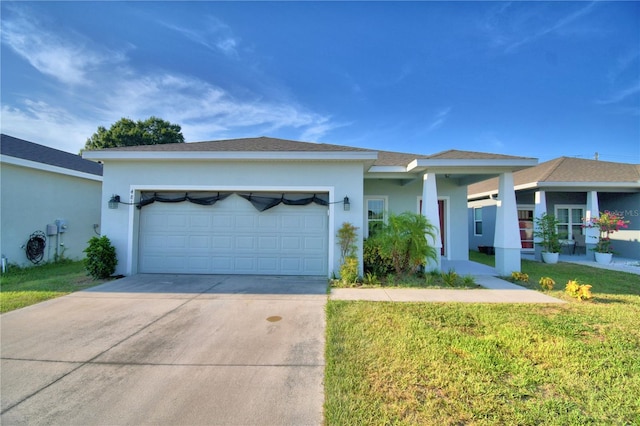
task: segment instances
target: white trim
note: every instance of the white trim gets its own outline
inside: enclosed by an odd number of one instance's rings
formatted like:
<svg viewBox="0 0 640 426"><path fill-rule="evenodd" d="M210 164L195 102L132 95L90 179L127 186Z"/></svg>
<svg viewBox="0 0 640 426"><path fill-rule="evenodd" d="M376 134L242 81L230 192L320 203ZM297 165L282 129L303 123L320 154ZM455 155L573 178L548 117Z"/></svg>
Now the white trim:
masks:
<svg viewBox="0 0 640 426"><path fill-rule="evenodd" d="M371 160L376 160L378 156L377 152L331 151L287 151L283 152L273 151L179 151L84 151L82 155L84 159L97 160L216 160L334 160L354 161Z"/></svg>
<svg viewBox="0 0 640 426"><path fill-rule="evenodd" d="M368 206L368 201L373 200L382 200L384 204L383 209L383 218L382 222L387 223L389 208L388 195L367 195L363 197L363 213L364 217L363 226L363 238L365 239L369 237L369 229Z"/></svg>
<svg viewBox="0 0 640 426"><path fill-rule="evenodd" d="M327 277L330 277L334 270L335 244L336 246L334 228L335 220L334 216L335 210L335 186L223 186L183 185L130 185L130 203L134 203L135 198L139 196L140 191L209 191L213 192L218 191L243 191L266 192L276 192L289 191L329 193L329 201L328 212L329 216L328 227L328 262ZM136 252L134 257L133 243L136 215L136 210L133 204L129 206L128 239L127 245L128 249L127 268L126 275L132 275L138 264L138 253ZM137 219L139 222L139 214Z"/></svg>
<svg viewBox="0 0 640 426"><path fill-rule="evenodd" d="M586 204L556 204L554 207L554 214L555 218L559 221L558 210L559 209L568 209L568 223L566 221L567 231L570 235L573 235L572 231L572 227L578 225L582 225L583 223L584 216L586 213ZM580 222L576 223L573 222L571 212L574 209L578 209L582 210L583 214L582 213ZM563 224L566 222L561 222ZM559 222L559 226L561 223ZM584 233L584 231L581 232Z"/></svg>
<svg viewBox="0 0 640 426"><path fill-rule="evenodd" d="M518 158L514 159L416 159L409 163L407 167L408 171L418 168L445 167L507 167L524 168L537 165L539 161L535 158Z"/></svg>
<svg viewBox="0 0 640 426"><path fill-rule="evenodd" d="M17 166L30 168L48 172L56 173L80 178L102 182L102 176L66 168L33 161L4 155L0 155L0 162Z"/></svg>
<svg viewBox="0 0 640 426"><path fill-rule="evenodd" d="M483 206L479 206L481 207L473 207L473 226L474 236L483 236L483 233L477 233L477 223L481 223L481 225L482 225L484 221L483 214ZM480 220L477 220L476 215L476 211L479 210L481 214Z"/></svg>

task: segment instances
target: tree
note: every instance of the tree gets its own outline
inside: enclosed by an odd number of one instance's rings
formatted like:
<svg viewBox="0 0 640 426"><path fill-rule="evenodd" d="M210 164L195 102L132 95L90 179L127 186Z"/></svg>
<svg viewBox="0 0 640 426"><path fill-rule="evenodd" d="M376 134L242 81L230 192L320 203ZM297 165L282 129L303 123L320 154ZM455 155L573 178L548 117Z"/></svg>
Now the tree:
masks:
<svg viewBox="0 0 640 426"><path fill-rule="evenodd" d="M153 116L143 121L141 120L136 121L126 118L122 118L111 126L108 130L104 126L99 126L97 130L86 142L84 149L101 149L126 146L151 145L173 143L184 143L184 136L182 135L180 126Z"/></svg>

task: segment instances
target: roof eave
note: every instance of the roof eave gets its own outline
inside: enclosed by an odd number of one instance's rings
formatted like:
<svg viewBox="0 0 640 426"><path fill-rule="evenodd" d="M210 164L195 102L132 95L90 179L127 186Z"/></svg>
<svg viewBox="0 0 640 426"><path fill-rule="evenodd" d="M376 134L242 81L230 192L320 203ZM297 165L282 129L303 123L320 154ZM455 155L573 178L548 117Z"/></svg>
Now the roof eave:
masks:
<svg viewBox="0 0 640 426"><path fill-rule="evenodd" d="M377 152L343 151L270 151L83 151L83 158L96 161L113 160L185 160L287 160L291 161L298 160L327 161L375 161L377 157Z"/></svg>
<svg viewBox="0 0 640 426"><path fill-rule="evenodd" d="M445 170L453 168L463 168L483 170L495 170L516 171L538 165L538 161L534 158L517 158L513 159L416 159L409 163L407 167L407 171L424 171L431 170L436 171L441 170Z"/></svg>

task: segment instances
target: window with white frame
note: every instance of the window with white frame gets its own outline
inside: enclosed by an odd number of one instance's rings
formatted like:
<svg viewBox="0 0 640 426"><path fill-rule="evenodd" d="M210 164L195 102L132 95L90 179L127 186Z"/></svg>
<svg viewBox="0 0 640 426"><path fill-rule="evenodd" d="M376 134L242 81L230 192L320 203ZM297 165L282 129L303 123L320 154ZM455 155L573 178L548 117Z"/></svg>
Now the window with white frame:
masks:
<svg viewBox="0 0 640 426"><path fill-rule="evenodd" d="M531 206L518 206L518 211L517 209L521 243L521 249L534 249L534 241L533 237L534 227L534 208Z"/></svg>
<svg viewBox="0 0 640 426"><path fill-rule="evenodd" d="M473 212L474 214L474 235L481 236L482 234L482 207L477 207L479 208L474 208Z"/></svg>
<svg viewBox="0 0 640 426"><path fill-rule="evenodd" d="M578 205L556 205L555 210L555 215L558 222L558 232L560 239L574 239L573 235L579 235L583 233L582 227L584 214L586 207Z"/></svg>
<svg viewBox="0 0 640 426"><path fill-rule="evenodd" d="M366 205L366 223L367 225L365 238L374 235L379 230L386 220L386 199L383 197L372 197L365 199Z"/></svg>

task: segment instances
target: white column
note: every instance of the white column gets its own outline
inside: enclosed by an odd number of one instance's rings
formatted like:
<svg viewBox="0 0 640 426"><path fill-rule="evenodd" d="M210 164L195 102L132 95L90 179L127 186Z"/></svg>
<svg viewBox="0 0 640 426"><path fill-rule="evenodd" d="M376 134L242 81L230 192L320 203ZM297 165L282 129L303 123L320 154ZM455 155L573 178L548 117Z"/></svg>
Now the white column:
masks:
<svg viewBox="0 0 640 426"><path fill-rule="evenodd" d="M547 212L546 201L546 195L545 191L536 191L535 194L534 219L534 231L539 231L538 226L535 225L535 220L540 218ZM541 249L542 238L538 237L534 237L535 256L535 260L541 261L541 257L542 247Z"/></svg>
<svg viewBox="0 0 640 426"><path fill-rule="evenodd" d="M587 194L587 203L585 215L585 223L589 221L593 218L596 218L600 216L598 201L598 195L597 191L589 191ZM585 237L586 249L587 257L591 257L594 258L595 256L589 249L594 248L598 241L599 237L599 228L585 228Z"/></svg>
<svg viewBox="0 0 640 426"><path fill-rule="evenodd" d="M442 245L440 235L441 232L437 193L436 177L435 173L426 173L423 177L422 202L422 214L436 229L435 239L428 235L426 237L430 246L435 247L437 255L437 259L435 261L431 259L427 259L426 271L437 270L441 270L441 254L440 256Z"/></svg>
<svg viewBox="0 0 640 426"><path fill-rule="evenodd" d="M496 258L496 269L499 274L503 276L510 275L513 271L521 272L521 242L519 232L517 209L513 179L513 174L510 172L500 174L499 179L499 188L494 242Z"/></svg>

